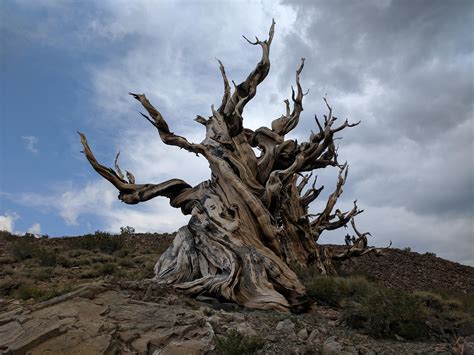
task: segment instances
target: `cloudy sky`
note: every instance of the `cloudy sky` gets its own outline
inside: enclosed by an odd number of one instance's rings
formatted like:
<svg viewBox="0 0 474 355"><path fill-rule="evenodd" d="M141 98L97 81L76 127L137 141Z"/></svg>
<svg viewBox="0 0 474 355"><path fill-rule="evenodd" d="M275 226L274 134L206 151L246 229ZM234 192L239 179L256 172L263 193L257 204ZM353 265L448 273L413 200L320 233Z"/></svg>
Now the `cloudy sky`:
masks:
<svg viewBox="0 0 474 355"><path fill-rule="evenodd" d="M394 247L409 247L420 252L430 251L449 259L474 266L474 107L474 1L367 0L363 1L126 1L8 0L0 2L0 139L0 228L16 232L41 232L53 236L76 235L101 229L117 232L121 226L130 225L141 231L171 232L188 220L168 205L168 200L159 198L140 205L128 206L118 202L114 188L94 173L82 155L77 130L85 132L98 159L111 166L117 150L121 151L121 167L133 172L139 182L160 182L176 176L194 184L210 177L206 161L191 154L162 145L153 127L138 115L138 103L126 94L130 92L144 92L167 118L174 131L194 141L202 140L204 128L193 121L196 115L210 115L210 105L220 103L222 84L215 57L223 61L229 76L237 82L245 78L260 57L259 49L248 45L240 35L265 37L273 16L277 24L271 55L272 70L245 112L245 125L255 129L282 114L300 57L307 58L301 85L310 91L304 102L305 111L293 136L302 142L314 127L313 115L326 113L322 97L326 95L338 116L363 123L345 132L340 142L340 160L350 162L349 178L339 206L347 208L356 197L365 212L357 218L360 229L373 232L372 244L383 247L392 239ZM319 178L329 194L335 183L336 171L324 171ZM322 242L341 242L344 231L323 235ZM323 201L312 206L316 212Z"/></svg>

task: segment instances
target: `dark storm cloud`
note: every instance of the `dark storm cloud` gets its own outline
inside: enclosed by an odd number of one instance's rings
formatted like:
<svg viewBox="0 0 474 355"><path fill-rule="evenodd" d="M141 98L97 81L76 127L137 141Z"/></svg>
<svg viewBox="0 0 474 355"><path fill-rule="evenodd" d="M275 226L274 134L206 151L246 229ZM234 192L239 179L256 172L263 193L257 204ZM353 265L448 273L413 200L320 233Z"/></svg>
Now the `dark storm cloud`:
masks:
<svg viewBox="0 0 474 355"><path fill-rule="evenodd" d="M289 53L307 58L302 85L311 90L306 98L305 112L297 134L305 137L309 129L314 129L313 114L325 112L320 98L326 94L333 105L337 116L363 121L360 126L344 133L340 151L342 160L347 159L352 165L345 200L358 197L366 203L377 208L401 208L420 217L420 223L430 216L432 223L458 223L460 218L466 227L459 238L472 256L472 231L467 229L474 215L474 121L473 117L474 87L474 37L472 33L474 21L474 2L468 1L286 1L298 14L293 31L284 38ZM289 61L280 76L280 85L288 85L296 67ZM416 232L423 233L423 226Z"/></svg>
<svg viewBox="0 0 474 355"><path fill-rule="evenodd" d="M448 129L471 118L473 97L473 37L471 33L474 22L474 3L469 1L457 2L435 1L396 1L392 2L374 1L316 1L307 3L289 2L298 9L299 16L293 33L284 40L291 47L291 51L308 59L305 77L311 89L318 93L328 92L329 96L360 94L369 81L373 81L382 87L387 94L371 106L372 114L377 117L377 123L417 141L436 139ZM292 73L295 68L288 66L287 70Z"/></svg>
<svg viewBox="0 0 474 355"><path fill-rule="evenodd" d="M239 35L265 37L273 16L277 24L271 54L272 70L244 111L245 126L255 129L281 115L301 56L306 58L302 79L303 89L310 89L299 125L291 137L306 141L310 130L316 130L313 114L322 115L326 110L322 98L326 93L337 117L363 122L360 126L344 131L340 143L340 162L347 160L350 165L349 177L338 208L349 208L356 197L365 212L356 218L358 227L373 234L375 245L386 246L391 238L397 248L409 246L414 250L434 252L444 257L474 265L473 239L474 219L473 45L474 1L369 0L311 1L288 0L282 3L273 0L245 1L157 2L153 0L125 1L106 1L85 5L76 2L43 0L32 3L20 0L21 8L28 14L37 7L48 10L32 22L25 17L20 33L9 31L14 47L19 36L29 36L31 43L44 42L48 48L63 47L72 53L98 52L102 59L87 63L87 81L92 91L88 104L100 113L100 118L85 115L80 125L88 131L99 158L110 159L120 148L122 164L144 182L157 182L177 176L193 184L209 177L208 163L161 144L145 121L137 121L137 104L125 94L130 91L145 92L166 117L173 130L197 143L205 134L193 120L196 114L209 115L211 103L218 104L222 96L222 83L215 56L224 62L229 79L239 82L253 69L260 56L259 48L249 46ZM170 209L166 200L158 199L140 209L118 205L113 188L94 175L80 190L71 187L59 196L61 217L69 224L79 221L90 209L90 194L99 202L92 212L103 224L103 228L114 231L126 223L140 230L174 230L185 222L177 210ZM320 211L336 183L337 169L323 169L318 181L326 186L321 198L312 207L314 212ZM343 242L342 231L324 234L322 242ZM100 148L99 137L115 137L115 141Z"/></svg>

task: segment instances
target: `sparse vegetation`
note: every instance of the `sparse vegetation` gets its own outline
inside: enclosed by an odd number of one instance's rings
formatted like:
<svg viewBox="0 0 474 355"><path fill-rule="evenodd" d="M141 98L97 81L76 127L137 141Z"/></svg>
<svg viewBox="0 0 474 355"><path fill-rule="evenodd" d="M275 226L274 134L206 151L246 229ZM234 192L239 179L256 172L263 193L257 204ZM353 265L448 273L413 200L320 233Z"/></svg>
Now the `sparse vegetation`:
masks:
<svg viewBox="0 0 474 355"><path fill-rule="evenodd" d="M109 233L100 231L96 231L95 234L85 236L76 238L74 240L73 247L80 249L98 251L109 254L111 254L123 248L125 243L124 235L112 235Z"/></svg>
<svg viewBox="0 0 474 355"><path fill-rule="evenodd" d="M21 238L17 241L16 242L13 248L12 252L14 257L17 261L21 261L29 259L31 259L35 253L35 249L31 242L26 239Z"/></svg>
<svg viewBox="0 0 474 355"><path fill-rule="evenodd" d="M361 300L375 291L375 286L364 278L359 276L346 278L342 277L323 277L319 276L306 281L305 285L309 296L312 297L321 303L331 306L340 306L345 301L349 299L357 300Z"/></svg>
<svg viewBox="0 0 474 355"><path fill-rule="evenodd" d="M160 252L166 248L172 237L168 236L167 242L163 242L163 236L150 235L142 239L136 236L132 238L123 237L123 245L118 249L110 253L100 246L106 241L113 241L117 236L100 234L92 235L94 241L78 241L92 236L46 240L8 236L0 241L0 298L9 302L36 303L67 292L83 284L87 284L98 279L104 279L109 283L127 280L142 280L154 276L154 267ZM322 305L337 309L343 327L349 326L359 333L365 333L372 337L393 338L397 335L408 340L420 340L440 333L445 330L464 327L468 331L473 322L474 312L474 296L456 288L445 290L429 290L414 292L392 290L371 279L367 270L357 269L344 277L322 277L313 268L303 269L294 267L298 276L307 289L308 293L316 302L320 309ZM263 345L263 339L258 337L244 337L234 329L222 335L225 329L218 330L216 354L248 354L257 352ZM190 309L197 310L202 306L193 299L186 299L184 305ZM288 315L298 332L301 328L299 315ZM209 308L204 311L204 315L209 317L219 313ZM308 347L308 353L320 350ZM421 255L420 260L432 260ZM4 306L0 302L0 312Z"/></svg>
<svg viewBox="0 0 474 355"><path fill-rule="evenodd" d="M397 335L410 340L427 338L429 335L429 329L425 322L429 319L427 311L418 298L405 292L379 287L381 288L375 289L364 297L357 300L346 303L343 312L344 318L348 325L354 328L363 330L373 337L387 337L392 338Z"/></svg>
<svg viewBox="0 0 474 355"><path fill-rule="evenodd" d="M97 269L99 275L112 275L116 270L116 265L112 263L101 264Z"/></svg>
<svg viewBox="0 0 474 355"><path fill-rule="evenodd" d="M153 247L144 247L126 243L127 235L113 235L99 231L93 234L74 238L56 239L38 239L31 236L16 236L2 231L0 235L0 298L38 301L51 298L83 283L88 283L92 279L107 277L109 281L122 280L140 279L153 277L153 268L161 252L169 243L171 235L150 235L146 236L153 242Z"/></svg>
<svg viewBox="0 0 474 355"><path fill-rule="evenodd" d="M474 296L455 297L451 294L442 295L432 292L409 292L387 288L379 283L371 281L360 275L343 277L322 277L310 268L306 269L295 268L296 273L305 286L309 296L315 299L317 303L337 308L342 312L344 321L352 328L361 330L373 337L394 338L396 335L411 340L428 338L431 332L437 332L436 326L433 330L426 324L445 324L464 321L473 317L472 306L474 302Z"/></svg>
<svg viewBox="0 0 474 355"><path fill-rule="evenodd" d="M216 336L216 346L215 353L221 355L249 355L254 354L264 346L264 339L258 336L246 336L240 333L236 329L231 329L223 336Z"/></svg>
<svg viewBox="0 0 474 355"><path fill-rule="evenodd" d="M30 283L23 283L15 292L15 297L23 300L34 299L43 299L46 295L46 291L43 290Z"/></svg>
<svg viewBox="0 0 474 355"><path fill-rule="evenodd" d="M7 277L5 278L0 280L0 295L3 296L8 296L12 294L12 292L19 288L21 284L20 280L11 278L12 277Z"/></svg>

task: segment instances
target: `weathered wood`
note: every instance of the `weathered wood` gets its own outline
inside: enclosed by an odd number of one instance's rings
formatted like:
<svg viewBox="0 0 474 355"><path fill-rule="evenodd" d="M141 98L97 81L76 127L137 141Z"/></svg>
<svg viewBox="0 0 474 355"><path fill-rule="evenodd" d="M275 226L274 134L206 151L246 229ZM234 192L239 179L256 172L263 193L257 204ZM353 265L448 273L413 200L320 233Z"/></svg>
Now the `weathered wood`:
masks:
<svg viewBox="0 0 474 355"><path fill-rule="evenodd" d="M196 121L206 127L206 135L202 143L191 143L187 139L172 132L161 113L151 104L144 94L131 94L144 108L149 115L141 114L156 128L163 143L181 148L207 159L212 173L211 179L192 187L182 180L174 179L158 184L136 184L134 175L126 170L127 182L118 164L118 153L115 160L116 171L101 164L96 160L84 135L80 133L85 155L93 168L120 191L119 197L124 203L135 204L159 196L168 197L172 206L181 208L183 213L192 215L188 225L180 228L172 246L161 256L155 267L155 282L169 284L190 294L206 294L224 298L252 308L299 312L307 310L311 305L304 288L289 265L296 264L304 266L315 263L323 275L336 273L330 260L360 255L368 251L366 233L359 234L352 219L361 212L356 205L348 212L333 211L346 181L349 166L338 164L334 134L359 123L351 124L346 120L341 126L333 127L337 118L333 116L332 109L324 97L328 112L321 124L316 117L318 133L311 133L308 142L301 143L284 137L297 126L303 107L304 95L300 79L304 64L304 57L295 73L296 91L292 88L292 108L289 100L284 100L286 113L271 122L271 128L262 127L254 131L243 127L243 113L245 106L256 94L258 85L266 78L270 69L270 48L274 34L275 24L273 20L267 40L246 41L262 47L262 56L255 68L243 82L231 89L223 63L218 60L224 87L222 102L216 111L212 105L212 115L207 118L197 116ZM316 187L316 180L307 188L311 175L301 173L332 166L340 168L336 189L329 197L324 210L315 216L308 214L308 206L317 199L323 187ZM325 231L345 227L350 220L358 237L357 242L344 253L333 256L332 251L317 244L318 237ZM260 148L261 156L255 156L254 147Z"/></svg>

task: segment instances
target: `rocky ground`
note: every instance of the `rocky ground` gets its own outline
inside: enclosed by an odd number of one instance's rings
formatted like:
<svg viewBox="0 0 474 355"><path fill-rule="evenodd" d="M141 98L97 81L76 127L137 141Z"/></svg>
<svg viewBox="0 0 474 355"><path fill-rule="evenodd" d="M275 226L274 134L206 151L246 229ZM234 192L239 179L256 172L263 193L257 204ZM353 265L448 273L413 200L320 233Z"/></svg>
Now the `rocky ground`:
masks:
<svg viewBox="0 0 474 355"><path fill-rule="evenodd" d="M378 281L388 287L410 291L424 291L428 290L440 292L447 290L455 290L461 293L469 294L474 294L474 268L440 258L432 253L427 253L421 254L407 250L402 250L393 248L384 250L383 256L380 257L374 254L367 254L361 257L347 260L339 266L340 272L348 274L358 274L365 275L370 279Z"/></svg>
<svg viewBox="0 0 474 355"><path fill-rule="evenodd" d="M387 339L370 337L366 332L349 327L345 321L343 308L325 305L317 300L313 311L300 315L250 310L212 298L201 296L193 299L147 280L152 274L153 264L172 239L172 235L149 235L122 236L119 244L104 244L102 239L85 239L79 242L69 239L38 239L20 243L18 238L0 234L0 353L13 354L133 354L253 354L425 354L432 353L449 354L463 347L466 354L472 351L471 323L465 323L461 334L452 333L434 336L418 341L408 341L395 334ZM428 255L420 255L394 249L388 251L381 257L367 256L339 265L341 273L364 275L390 287L412 291L444 289L453 279L451 291L468 301L473 295L474 269ZM471 310L468 302L462 312ZM116 237L104 235L105 239Z"/></svg>

